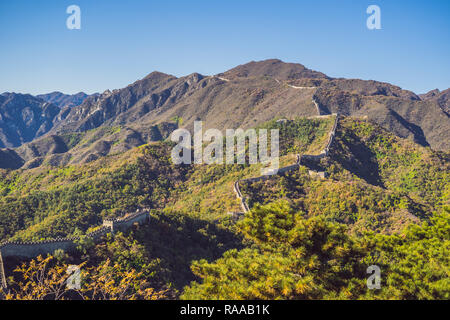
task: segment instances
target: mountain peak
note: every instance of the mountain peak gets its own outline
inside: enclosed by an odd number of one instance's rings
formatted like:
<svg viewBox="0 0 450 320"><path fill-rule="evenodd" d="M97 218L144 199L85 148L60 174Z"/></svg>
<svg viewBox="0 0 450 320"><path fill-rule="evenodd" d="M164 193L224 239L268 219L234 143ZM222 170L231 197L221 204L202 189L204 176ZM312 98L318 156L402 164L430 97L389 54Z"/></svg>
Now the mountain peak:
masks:
<svg viewBox="0 0 450 320"><path fill-rule="evenodd" d="M281 80L290 80L306 78L320 79L324 79L328 78L325 74L308 69L304 65L296 63L287 63L277 59L266 59L268 60L254 61L238 66L219 75L226 77L226 78L259 77L269 76Z"/></svg>
<svg viewBox="0 0 450 320"><path fill-rule="evenodd" d="M197 73L192 73L185 77L185 80L189 83L196 83L202 80L205 77L201 74Z"/></svg>
<svg viewBox="0 0 450 320"><path fill-rule="evenodd" d="M175 76L171 75L158 71L154 71L152 72L142 79L143 80L153 79L158 80L156 79L171 78L176 78Z"/></svg>

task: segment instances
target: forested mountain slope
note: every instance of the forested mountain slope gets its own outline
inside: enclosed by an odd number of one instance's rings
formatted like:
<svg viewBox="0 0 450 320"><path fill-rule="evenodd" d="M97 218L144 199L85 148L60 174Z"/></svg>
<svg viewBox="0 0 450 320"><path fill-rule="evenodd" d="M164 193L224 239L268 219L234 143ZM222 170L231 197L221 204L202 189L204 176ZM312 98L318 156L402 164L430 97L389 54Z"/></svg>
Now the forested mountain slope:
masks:
<svg viewBox="0 0 450 320"><path fill-rule="evenodd" d="M124 153L100 158L89 163L71 165L57 168L45 165L31 170L3 170L0 186L0 239L34 239L83 234L100 224L102 218L115 216L144 207L153 209L150 224L139 227L127 235L119 234L97 245L87 242L80 242L80 254L58 259L67 263L85 262L93 266L112 261L120 271L138 270L140 279L157 290L166 290L166 297L203 299L220 298L249 299L281 298L285 299L306 298L448 298L448 254L448 215L444 208L449 205L448 153L437 152L396 136L368 121L343 117L340 121L329 156L318 163L300 166L298 170L245 186L243 190L249 200L251 211L238 223L230 213L241 209L232 188L236 180L260 175L260 165L173 165L170 159L171 143L157 142L132 149ZM330 118L298 118L288 122L267 122L261 128L281 128L281 166L295 162L295 154L313 154L323 148L333 122ZM367 265L380 264L390 284L377 292L368 291L365 284ZM308 174L308 170L326 170L330 175L324 179ZM403 286L398 286L399 277L405 278Z"/></svg>

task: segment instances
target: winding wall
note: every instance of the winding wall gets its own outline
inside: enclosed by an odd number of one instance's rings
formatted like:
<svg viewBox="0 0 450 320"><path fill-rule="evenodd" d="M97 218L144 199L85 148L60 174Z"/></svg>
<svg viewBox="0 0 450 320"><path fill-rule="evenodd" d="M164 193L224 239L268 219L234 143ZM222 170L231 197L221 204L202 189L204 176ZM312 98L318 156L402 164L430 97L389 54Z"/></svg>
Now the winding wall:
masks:
<svg viewBox="0 0 450 320"><path fill-rule="evenodd" d="M338 124L339 114L331 114L336 117L333 126L329 133L329 136L325 147L319 155L297 155L297 159L295 164L278 169L277 175L280 175L290 171L297 170L302 163L302 160L319 161L324 158L328 157L330 148L334 140ZM239 200L244 214L250 210L245 198L240 190L239 183L241 182L248 183L252 183L263 180L267 180L272 176L268 175L264 175L258 177L240 180L236 181L234 184L234 191L236 195ZM325 177L325 173L321 172L317 172L310 170L309 173L311 176L316 175L323 177ZM314 99L313 101L318 110L319 116L322 117L319 106Z"/></svg>
<svg viewBox="0 0 450 320"><path fill-rule="evenodd" d="M0 287L6 287L6 277L4 272L3 257L17 256L19 257L32 258L41 255L51 254L60 249L65 251L69 251L75 248L78 237L69 237L65 238L59 238L43 241L26 242L12 241L7 241L0 244ZM137 212L114 219L105 219L101 227L90 233L86 234L86 236L96 241L109 232L113 233L116 231L124 231L130 228L133 224L137 223L141 224L149 221L149 211L145 210L138 210ZM325 149L318 155L297 155L297 160L295 164L278 169L277 174L283 174L293 170L297 170L302 163L302 159L317 161L328 156L330 148L334 139L338 122L338 114L333 114L336 118L332 129L329 134L329 137ZM269 179L271 175L264 175L258 177L236 181L234 184L234 191L241 204L244 214L248 212L249 208L245 198L240 190L239 183L242 182L251 183ZM315 100L313 100L318 112L319 116L323 116L319 106Z"/></svg>

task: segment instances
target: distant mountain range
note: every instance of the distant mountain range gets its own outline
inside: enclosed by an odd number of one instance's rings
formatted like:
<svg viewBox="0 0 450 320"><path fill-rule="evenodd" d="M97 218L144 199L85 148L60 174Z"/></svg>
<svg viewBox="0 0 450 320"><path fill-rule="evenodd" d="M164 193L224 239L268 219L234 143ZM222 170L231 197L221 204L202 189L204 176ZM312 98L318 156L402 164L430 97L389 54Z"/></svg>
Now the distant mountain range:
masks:
<svg viewBox="0 0 450 320"><path fill-rule="evenodd" d="M54 105L37 98L30 95L17 94L13 93L5 93L0 95L0 147L14 147L19 146L36 138L48 132L53 126L53 121L60 111L60 109Z"/></svg>
<svg viewBox="0 0 450 320"><path fill-rule="evenodd" d="M434 149L449 151L450 145L449 90L441 92L435 90L421 96L387 83L354 79L342 79L332 78L298 64L285 63L279 60L272 59L242 65L215 76L206 76L196 73L180 78L158 72L153 72L125 88L89 96L83 93L68 96L58 92L36 96L10 93L0 94L0 147L21 148L0 151L0 167L32 167L38 165L50 157L50 163L59 165L74 162L85 162L113 152L123 151L150 141L166 138L178 125L191 129L195 120L203 120L205 128L248 128L278 117L288 118L317 115L316 102L324 113L338 112L344 116L365 117L401 137L411 139L424 146L429 146ZM91 138L91 143L86 144L86 137Z"/></svg>
<svg viewBox="0 0 450 320"><path fill-rule="evenodd" d="M90 96L82 92L73 95L69 95L58 92L52 93L34 96L28 94L4 93L0 95L0 147L17 147L25 143L33 140L48 132L57 122L62 120L68 112L70 108L78 106L83 103L85 99ZM98 96L97 93L91 96Z"/></svg>
<svg viewBox="0 0 450 320"><path fill-rule="evenodd" d="M76 94L70 95L59 92L52 92L52 93L37 95L36 97L53 104L62 109L69 107L74 107L79 105L83 103L85 99L91 96L99 96L98 92L92 95L89 95L83 92L80 92Z"/></svg>

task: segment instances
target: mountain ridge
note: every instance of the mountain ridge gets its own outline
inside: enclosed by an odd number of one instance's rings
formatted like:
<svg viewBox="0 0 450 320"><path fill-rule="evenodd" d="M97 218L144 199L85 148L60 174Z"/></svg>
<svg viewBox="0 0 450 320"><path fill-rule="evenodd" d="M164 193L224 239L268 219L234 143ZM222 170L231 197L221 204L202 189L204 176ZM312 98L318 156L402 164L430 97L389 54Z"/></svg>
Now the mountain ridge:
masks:
<svg viewBox="0 0 450 320"><path fill-rule="evenodd" d="M100 94L96 93L89 95L83 92L80 92L72 95L63 93L58 91L55 91L50 93L36 95L36 97L45 101L53 104L62 109L69 107L69 108L80 105L84 100L90 96L97 96Z"/></svg>
<svg viewBox="0 0 450 320"><path fill-rule="evenodd" d="M205 129L250 128L275 118L306 117L316 115L315 100L326 113L338 113L345 116L366 117L402 138L407 138L436 150L450 150L450 120L445 108L448 104L448 90L420 96L392 84L370 80L332 78L320 72L311 70L300 64L285 63L277 58L240 65L227 71L211 76L194 73L180 78L156 71L124 88L85 97L80 105L66 106L61 109L56 105L45 104L52 112L50 117L44 121L34 133L22 139L17 139L12 143L3 143L3 147L16 148L41 138L83 133L100 128L127 128L133 135L141 137L128 147L148 142L149 132L162 123L173 129L179 126L192 130L194 121L203 120ZM52 98L62 104L67 95L61 96L56 92ZM42 100L36 100L37 109L43 114ZM4 149L1 156L10 157L12 152ZM56 144L48 149L59 149ZM33 159L25 158L22 164ZM7 131L5 127L0 126L0 130ZM20 150L15 154L24 154ZM162 136L168 136L166 131Z"/></svg>

